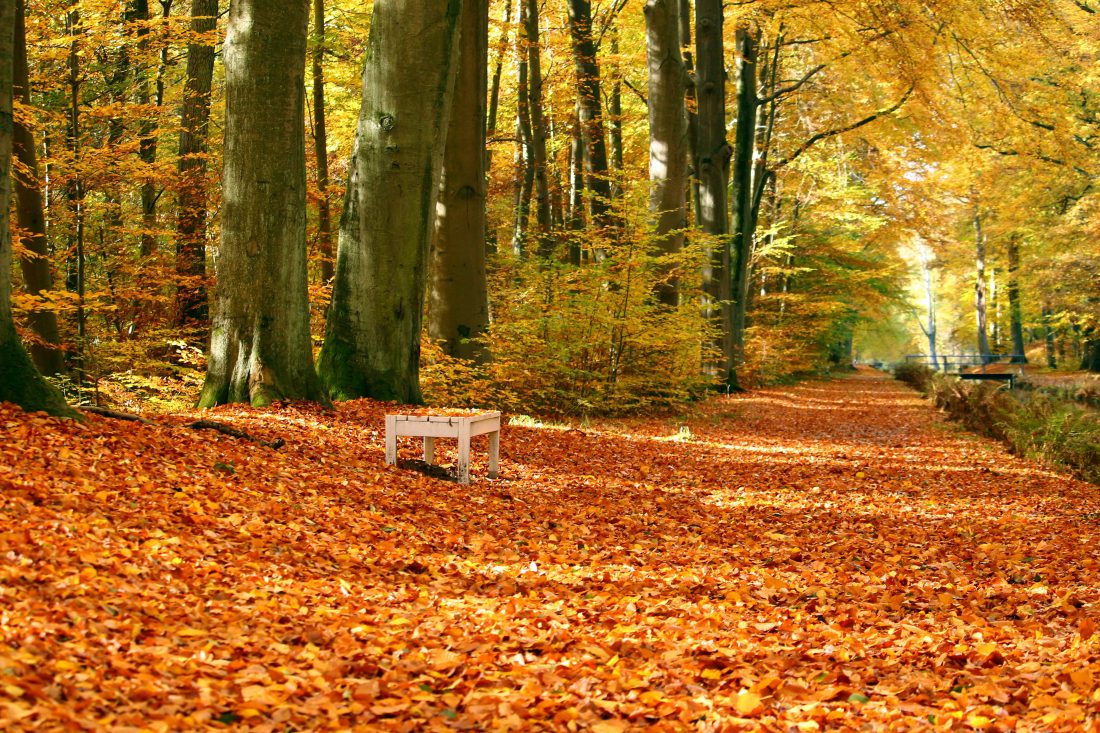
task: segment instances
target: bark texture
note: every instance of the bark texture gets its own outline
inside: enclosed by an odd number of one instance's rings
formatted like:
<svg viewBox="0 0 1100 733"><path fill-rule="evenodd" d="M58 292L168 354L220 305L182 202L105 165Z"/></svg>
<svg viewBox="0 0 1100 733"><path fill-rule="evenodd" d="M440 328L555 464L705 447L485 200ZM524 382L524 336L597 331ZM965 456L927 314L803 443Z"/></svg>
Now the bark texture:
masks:
<svg viewBox="0 0 1100 733"><path fill-rule="evenodd" d="M739 26L736 31L737 71L737 121L735 135L732 190L734 195L733 234L731 245L731 292L732 296L729 344L727 387L739 388L736 369L744 362L745 329L749 298L750 270L755 224L753 197L753 175L758 106L757 83L758 41L747 26Z"/></svg>
<svg viewBox="0 0 1100 733"><path fill-rule="evenodd" d="M24 125L15 123L13 140L14 154L20 166L14 177L17 219L19 227L24 234L23 245L32 254L21 258L20 265L25 289L29 294L38 296L53 289L53 280L50 264L43 197L40 183L33 131ZM51 310L36 310L29 315L28 322L38 340L30 346L30 354L39 372L48 375L56 375L64 372L64 357L61 345L57 313ZM16 0L16 10L14 48L14 97L24 106L31 106L25 30L25 0Z"/></svg>
<svg viewBox="0 0 1100 733"><path fill-rule="evenodd" d="M309 0L288 0L277 5L261 0L233 0L224 50L226 77L226 105L221 242L208 372L199 402L203 407L230 402L247 402L259 407L282 398L318 399L322 396L311 358L306 261L306 178L304 125L304 78Z"/></svg>
<svg viewBox="0 0 1100 733"><path fill-rule="evenodd" d="M212 43L189 43L180 133L178 167L179 180L176 255L177 292L176 311L178 325L203 326L208 318L206 280L206 197L207 143L215 49ZM191 0L191 31L209 35L215 28L219 0Z"/></svg>
<svg viewBox="0 0 1100 733"><path fill-rule="evenodd" d="M324 0L313 0L313 23L314 45L312 51L312 85L314 149L317 169L318 203L318 247L320 255L321 280L327 283L332 279L334 272L331 211L328 196L329 178L327 144L327 132L324 87L324 70L323 63L325 44L325 19Z"/></svg>
<svg viewBox="0 0 1100 733"><path fill-rule="evenodd" d="M975 236L976 273L975 292L975 308L978 349L982 364L988 364L991 360L991 352L987 332L986 278L985 274L986 256L986 240L980 213L976 213L974 218Z"/></svg>
<svg viewBox="0 0 1100 733"><path fill-rule="evenodd" d="M429 336L441 343L445 352L454 357L482 362L488 358L487 348L479 339L486 333L489 321L486 273L486 160L485 152L488 33L488 0L464 0L460 24L460 46L453 108L447 133L435 234L430 261Z"/></svg>
<svg viewBox="0 0 1100 733"><path fill-rule="evenodd" d="M456 67L461 0L375 0L363 78L363 96L339 236L333 293L318 370L326 388L335 400L365 396L411 403L421 402L419 383L420 342L428 253L433 230L445 138L450 115ZM409 54L410 43L418 52Z"/></svg>
<svg viewBox="0 0 1100 733"><path fill-rule="evenodd" d="M29 411L44 410L54 415L73 416L73 412L61 396L38 372L24 349L16 331L11 310L11 268L12 248L9 216L12 202L13 92L15 46L16 0L0 0L0 49L0 402L12 402Z"/></svg>
<svg viewBox="0 0 1100 733"><path fill-rule="evenodd" d="M1027 363L1022 318L1022 311L1019 286L1019 238L1014 235L1009 238L1007 246L1008 272L1008 296L1010 316L1010 326L1012 345L1011 363Z"/></svg>
<svg viewBox="0 0 1100 733"><path fill-rule="evenodd" d="M589 0L569 0L569 23L574 61L576 68L580 126L586 149L585 161L588 185L592 193L591 207L593 224L601 229L614 224L611 210L611 189L600 87L600 72L596 57L596 46L592 36L592 23L591 4Z"/></svg>
<svg viewBox="0 0 1100 733"><path fill-rule="evenodd" d="M649 208L654 221L654 235L659 254L674 255L680 252L684 238L683 229L686 225L687 160L687 117L684 102L686 91L686 76L680 46L679 0L648 0L645 9L647 32L648 88L650 136L649 157L649 174L651 189ZM657 286L655 296L660 303L670 307L678 306L678 282L670 269L666 269L664 276Z"/></svg>
<svg viewBox="0 0 1100 733"><path fill-rule="evenodd" d="M696 60L697 130L698 224L704 233L712 235L709 265L704 272L704 287L707 294L707 309L717 337L713 346L720 356L714 370L721 385L726 385L732 364L730 259L727 190L731 150L726 138L725 99L725 79L722 29L723 20L721 0L696 0Z"/></svg>

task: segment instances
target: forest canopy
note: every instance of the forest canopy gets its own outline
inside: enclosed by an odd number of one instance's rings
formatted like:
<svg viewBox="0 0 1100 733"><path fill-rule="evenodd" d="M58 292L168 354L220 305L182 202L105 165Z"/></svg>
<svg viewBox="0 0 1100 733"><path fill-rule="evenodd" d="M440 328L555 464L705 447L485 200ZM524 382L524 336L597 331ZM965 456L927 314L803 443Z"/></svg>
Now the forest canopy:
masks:
<svg viewBox="0 0 1100 733"><path fill-rule="evenodd" d="M626 411L688 399L714 388L734 390L864 361L894 361L909 353L957 353L1100 371L1100 313L1097 302L1100 150L1097 6L1090 1L747 0L524 0L219 2L6 0L12 17L2 80L12 108L10 184L3 202L10 221L0 258L0 349L14 355L20 338L45 384L24 363L3 365L3 399L59 411L56 390L70 400L157 409L187 404L360 397L580 413Z"/></svg>

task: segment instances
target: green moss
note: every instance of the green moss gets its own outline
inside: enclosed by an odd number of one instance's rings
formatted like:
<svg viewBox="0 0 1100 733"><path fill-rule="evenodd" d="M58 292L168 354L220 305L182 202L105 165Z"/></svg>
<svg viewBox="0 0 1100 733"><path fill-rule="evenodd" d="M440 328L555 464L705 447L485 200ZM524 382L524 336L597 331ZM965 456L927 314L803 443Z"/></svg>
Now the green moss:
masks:
<svg viewBox="0 0 1100 733"><path fill-rule="evenodd" d="M44 411L54 416L81 419L79 413L69 406L59 391L39 374L13 330L0 328L7 333L0 337L0 401L12 402L27 411Z"/></svg>

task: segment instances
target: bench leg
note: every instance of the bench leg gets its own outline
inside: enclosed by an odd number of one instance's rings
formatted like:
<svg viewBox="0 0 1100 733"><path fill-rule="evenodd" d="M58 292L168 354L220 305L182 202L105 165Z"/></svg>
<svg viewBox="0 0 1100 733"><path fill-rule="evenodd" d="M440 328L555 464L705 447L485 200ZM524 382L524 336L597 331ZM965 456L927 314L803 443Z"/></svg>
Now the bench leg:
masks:
<svg viewBox="0 0 1100 733"><path fill-rule="evenodd" d="M385 443L385 460L386 464L395 465L397 452L396 420L396 416L386 416L385 421L386 430Z"/></svg>
<svg viewBox="0 0 1100 733"><path fill-rule="evenodd" d="M499 455L500 435L499 431L489 432L489 477L494 479L498 477L499 469Z"/></svg>
<svg viewBox="0 0 1100 733"><path fill-rule="evenodd" d="M430 464L434 461L435 438L433 437L425 436L423 439L423 454L425 462Z"/></svg>
<svg viewBox="0 0 1100 733"><path fill-rule="evenodd" d="M471 437L470 424L465 421L459 424L457 478L460 484L469 484L470 480L469 473L469 466Z"/></svg>

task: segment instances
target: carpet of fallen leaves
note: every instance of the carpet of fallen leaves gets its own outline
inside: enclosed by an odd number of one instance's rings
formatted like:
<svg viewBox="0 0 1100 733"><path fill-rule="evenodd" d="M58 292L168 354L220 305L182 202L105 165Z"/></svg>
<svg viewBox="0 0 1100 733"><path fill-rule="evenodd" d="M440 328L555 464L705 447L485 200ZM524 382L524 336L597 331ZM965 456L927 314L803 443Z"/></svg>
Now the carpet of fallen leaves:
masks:
<svg viewBox="0 0 1100 733"><path fill-rule="evenodd" d="M215 409L212 416L267 440L286 439L281 450L182 425L195 415L163 416L158 427L91 416L83 426L0 406L0 723L4 730L180 730L190 728L429 730L771 730L868 729L1097 730L1100 717L1098 490L1010 456L997 444L962 433L899 383L865 373L849 378L712 400L676 417L504 428L501 479L486 480L484 446L475 441L474 483L467 487L383 463L383 415L394 406L359 400L327 412L311 406ZM401 456L416 459L419 446L402 441ZM454 451L440 444L439 461L453 462Z"/></svg>

